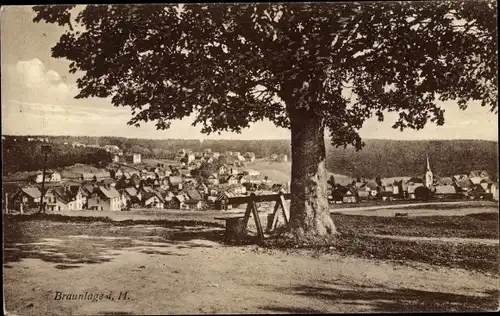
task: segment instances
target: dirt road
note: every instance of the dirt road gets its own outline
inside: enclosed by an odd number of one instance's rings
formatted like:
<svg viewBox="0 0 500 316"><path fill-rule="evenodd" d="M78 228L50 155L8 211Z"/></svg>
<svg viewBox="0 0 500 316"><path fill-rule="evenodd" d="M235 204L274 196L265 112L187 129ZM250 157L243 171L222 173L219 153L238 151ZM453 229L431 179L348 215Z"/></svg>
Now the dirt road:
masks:
<svg viewBox="0 0 500 316"><path fill-rule="evenodd" d="M210 313L272 313L430 311L493 310L498 306L498 278L487 274L457 269L436 268L426 264L400 265L394 263L328 254L316 256L305 250L288 253L261 249L255 246L239 247L229 247L207 240L192 239L180 242L141 241L126 249L109 249L99 254L106 259L94 264L69 264L59 265L38 259L27 259L7 265L5 271L5 298L7 311L20 315L73 315L77 314L98 315L187 314ZM56 292L67 294L103 293L108 296L111 290L114 300L105 299L95 302L83 300L55 300ZM104 244L110 241L105 238L72 235L71 240L92 244ZM53 247L64 241L57 239L39 241ZM127 293L126 298L118 300L120 293Z"/></svg>

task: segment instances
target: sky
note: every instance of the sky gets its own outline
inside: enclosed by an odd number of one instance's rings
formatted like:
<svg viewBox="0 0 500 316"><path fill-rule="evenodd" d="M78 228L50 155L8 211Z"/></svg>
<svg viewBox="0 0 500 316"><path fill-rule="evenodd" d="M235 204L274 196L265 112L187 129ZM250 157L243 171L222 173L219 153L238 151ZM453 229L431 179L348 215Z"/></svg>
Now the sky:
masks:
<svg viewBox="0 0 500 316"><path fill-rule="evenodd" d="M207 136L201 133L201 126L192 127L193 117L173 122L170 129L163 131L157 131L153 123L141 123L141 127L137 128L126 124L132 117L129 108L115 108L108 99L93 98L83 99L73 99L78 92L76 85L77 74L69 74L69 60L51 58L51 49L65 30L60 26L43 23L32 23L34 13L30 6L2 6L1 19L1 86L2 134L11 135L61 135L84 136L111 136L160 139L174 138L179 139L290 139L290 134L288 130L276 127L269 120L256 123L239 134L226 132ZM379 122L374 118L366 121L360 132L361 137L366 138L407 140L428 139L471 139L498 140L498 117L478 103L472 104L463 112L454 101L448 101L440 104L445 111L445 125L440 127L430 122L422 131L406 130L401 132L390 127L397 117L394 113L386 114L385 122Z"/></svg>

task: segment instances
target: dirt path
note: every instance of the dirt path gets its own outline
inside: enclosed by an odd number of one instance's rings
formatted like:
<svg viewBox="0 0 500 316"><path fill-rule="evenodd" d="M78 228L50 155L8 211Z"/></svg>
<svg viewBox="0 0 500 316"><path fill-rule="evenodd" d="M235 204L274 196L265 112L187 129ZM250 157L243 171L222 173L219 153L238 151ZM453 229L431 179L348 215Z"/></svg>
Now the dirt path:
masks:
<svg viewBox="0 0 500 316"><path fill-rule="evenodd" d="M20 262L10 263L5 270L5 294L6 310L18 315L73 315L77 314L96 315L188 314L211 313L248 313L365 312L457 310L497 309L498 297L493 294L498 288L498 277L464 270L439 268L423 264L405 266L394 263L328 254L317 257L306 251L295 251L289 254L283 252L264 250L255 246L239 247L227 247L215 242L195 239L178 243L160 242L143 242L131 248L109 251L106 255L111 261L95 264L67 265L65 269L57 269L55 264L37 259L25 259ZM67 293L111 293L115 300L89 301L66 301L54 300L56 291ZM118 300L119 292L127 292L127 300ZM85 236L72 236L86 241ZM50 239L51 244L57 243L57 239Z"/></svg>
<svg viewBox="0 0 500 316"><path fill-rule="evenodd" d="M470 238L446 237L427 237L409 236L387 235L375 234L365 235L380 238L384 238L400 240L419 241L443 242L462 243L471 243L489 245L499 245L500 241L497 239L492 239Z"/></svg>

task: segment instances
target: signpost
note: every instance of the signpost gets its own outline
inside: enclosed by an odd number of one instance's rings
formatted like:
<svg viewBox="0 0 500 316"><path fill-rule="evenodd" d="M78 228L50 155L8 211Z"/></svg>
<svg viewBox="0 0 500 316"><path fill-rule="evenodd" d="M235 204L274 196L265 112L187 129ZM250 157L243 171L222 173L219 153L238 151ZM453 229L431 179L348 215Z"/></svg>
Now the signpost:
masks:
<svg viewBox="0 0 500 316"><path fill-rule="evenodd" d="M41 147L41 151L44 155L44 163L42 177L42 184L41 191L40 206L39 213L45 212L44 198L45 192L44 188L46 171L46 167L47 157L50 152L51 154L51 149L52 149L50 145L42 145Z"/></svg>

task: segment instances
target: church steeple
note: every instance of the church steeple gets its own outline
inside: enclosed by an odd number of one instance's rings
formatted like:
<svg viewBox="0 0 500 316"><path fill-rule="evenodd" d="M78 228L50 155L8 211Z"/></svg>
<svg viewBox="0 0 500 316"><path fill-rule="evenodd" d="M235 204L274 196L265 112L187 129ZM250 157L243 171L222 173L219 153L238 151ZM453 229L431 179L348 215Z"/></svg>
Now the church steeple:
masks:
<svg viewBox="0 0 500 316"><path fill-rule="evenodd" d="M426 154L426 168L424 176L424 185L428 188L430 189L433 183L433 174L431 170L430 165L428 154Z"/></svg>

